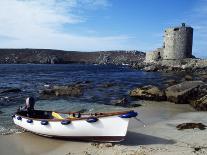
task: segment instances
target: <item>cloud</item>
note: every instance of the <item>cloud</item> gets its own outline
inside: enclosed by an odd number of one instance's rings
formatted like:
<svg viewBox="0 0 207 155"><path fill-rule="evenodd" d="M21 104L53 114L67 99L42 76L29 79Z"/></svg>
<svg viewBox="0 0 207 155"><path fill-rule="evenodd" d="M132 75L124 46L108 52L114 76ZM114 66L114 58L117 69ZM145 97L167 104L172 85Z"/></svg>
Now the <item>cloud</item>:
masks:
<svg viewBox="0 0 207 155"><path fill-rule="evenodd" d="M106 0L40 0L0 0L0 40L5 40L2 42L0 42L0 48L49 48L69 50L83 50L81 51L116 49L126 48L130 48L130 46L126 45L132 37L124 35L114 36L86 36L79 34L74 35L64 31L65 28L64 25L69 24L79 24L87 21L87 19L80 10L86 11L90 9L99 9L109 7L110 3Z"/></svg>

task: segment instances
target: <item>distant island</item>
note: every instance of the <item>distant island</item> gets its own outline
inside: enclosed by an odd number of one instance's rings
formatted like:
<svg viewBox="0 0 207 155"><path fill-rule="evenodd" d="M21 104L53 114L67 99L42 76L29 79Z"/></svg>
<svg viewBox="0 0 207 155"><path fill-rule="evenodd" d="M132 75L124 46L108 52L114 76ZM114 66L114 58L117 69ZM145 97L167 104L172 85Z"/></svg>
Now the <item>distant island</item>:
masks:
<svg viewBox="0 0 207 155"><path fill-rule="evenodd" d="M145 58L145 53L140 51L126 51L122 50L112 51L105 51L89 52L67 51L60 50L46 49L0 49L0 64L26 64L30 63L35 64L65 64L76 63L97 64L113 64L117 65L124 64L131 64L135 62L143 62Z"/></svg>

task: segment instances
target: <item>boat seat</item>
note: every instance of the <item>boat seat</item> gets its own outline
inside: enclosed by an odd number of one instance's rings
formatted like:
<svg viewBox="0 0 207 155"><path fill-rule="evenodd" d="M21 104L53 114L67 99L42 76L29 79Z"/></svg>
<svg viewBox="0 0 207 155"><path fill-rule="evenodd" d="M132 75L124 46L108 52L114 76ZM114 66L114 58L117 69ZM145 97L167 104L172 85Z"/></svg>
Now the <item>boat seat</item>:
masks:
<svg viewBox="0 0 207 155"><path fill-rule="evenodd" d="M61 115L55 112L52 112L52 116L57 119L64 119Z"/></svg>
<svg viewBox="0 0 207 155"><path fill-rule="evenodd" d="M81 114L80 113L66 114L59 113L55 112L52 112L52 114L53 118L58 119L70 119L77 118L81 118Z"/></svg>

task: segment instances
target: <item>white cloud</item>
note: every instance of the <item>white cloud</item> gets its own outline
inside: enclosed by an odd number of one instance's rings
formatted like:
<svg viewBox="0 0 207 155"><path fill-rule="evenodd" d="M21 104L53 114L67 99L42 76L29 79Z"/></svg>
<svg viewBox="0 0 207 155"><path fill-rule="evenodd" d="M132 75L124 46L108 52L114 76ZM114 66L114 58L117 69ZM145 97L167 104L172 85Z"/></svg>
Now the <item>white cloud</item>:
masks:
<svg viewBox="0 0 207 155"><path fill-rule="evenodd" d="M0 46L2 48L49 48L71 50L92 50L123 49L130 48L126 44L131 38L123 35L117 36L96 37L90 36L74 35L67 33L62 30L65 24L77 24L81 22L85 22L87 20L84 16L80 16L77 12L81 9L86 9L97 8L95 9L104 8L110 6L107 0L0 0L0 41L1 39Z"/></svg>

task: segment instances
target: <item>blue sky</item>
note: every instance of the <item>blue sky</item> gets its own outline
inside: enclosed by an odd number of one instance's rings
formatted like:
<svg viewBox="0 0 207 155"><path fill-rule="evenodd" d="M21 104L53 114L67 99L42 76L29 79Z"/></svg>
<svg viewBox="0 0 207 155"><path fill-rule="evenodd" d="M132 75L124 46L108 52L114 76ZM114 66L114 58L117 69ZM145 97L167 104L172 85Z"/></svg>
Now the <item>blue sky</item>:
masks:
<svg viewBox="0 0 207 155"><path fill-rule="evenodd" d="M207 57L207 0L43 0L0 0L0 48L48 48L68 50L93 51L100 50L137 50L148 51L162 46L163 38L163 32L165 28L180 25L183 21L194 28L194 40L193 51L194 55L201 57Z"/></svg>

